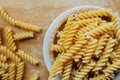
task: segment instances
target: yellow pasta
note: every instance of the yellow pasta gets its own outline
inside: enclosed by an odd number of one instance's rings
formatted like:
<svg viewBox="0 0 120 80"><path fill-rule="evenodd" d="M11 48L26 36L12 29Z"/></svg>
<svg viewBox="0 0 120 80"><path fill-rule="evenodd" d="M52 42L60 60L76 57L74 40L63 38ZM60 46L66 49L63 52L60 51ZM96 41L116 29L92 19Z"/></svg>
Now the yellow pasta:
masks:
<svg viewBox="0 0 120 80"><path fill-rule="evenodd" d="M56 45L52 45L51 47L51 51L60 52L65 52L65 50L63 46Z"/></svg>
<svg viewBox="0 0 120 80"><path fill-rule="evenodd" d="M104 49L104 47L107 43L109 37L111 37L107 34L106 34L102 36L101 36L98 42L97 49L96 47L95 55L98 56L101 52L102 54L102 50Z"/></svg>
<svg viewBox="0 0 120 80"><path fill-rule="evenodd" d="M40 62L39 61L33 58L29 55L24 52L25 51L19 50L18 51L16 54L22 59L29 62L30 63L34 65L36 65Z"/></svg>
<svg viewBox="0 0 120 80"><path fill-rule="evenodd" d="M3 74L1 80L8 80L8 73L4 73L6 74Z"/></svg>
<svg viewBox="0 0 120 80"><path fill-rule="evenodd" d="M0 76L5 73L6 73L6 70L4 68L0 68Z"/></svg>
<svg viewBox="0 0 120 80"><path fill-rule="evenodd" d="M24 62L20 62L22 63L18 63L17 68L15 80L22 80L24 73Z"/></svg>
<svg viewBox="0 0 120 80"><path fill-rule="evenodd" d="M82 57L85 53L83 52L78 52L73 58L75 62L79 62Z"/></svg>
<svg viewBox="0 0 120 80"><path fill-rule="evenodd" d="M69 48L63 56L61 56L61 57L58 61L62 62L66 62L70 60L71 58L72 57L78 52L83 45L87 43L87 39L86 41L84 36L83 38L82 35L78 41L76 41L75 46L74 44L71 48L70 46L70 50Z"/></svg>
<svg viewBox="0 0 120 80"><path fill-rule="evenodd" d="M15 26L15 19L10 16L0 5L0 16L6 21L10 24L14 26Z"/></svg>
<svg viewBox="0 0 120 80"><path fill-rule="evenodd" d="M52 80L56 79L56 75L59 75L61 78L61 80L110 80L114 78L115 74L119 73L120 71L120 47L119 43L120 37L120 31L119 26L118 17L115 13L115 15L109 10L94 10L93 8L93 11L89 10L90 9L86 10L82 13L74 14L70 15L65 23L61 27L59 32L59 29L57 35L55 35L55 44L49 46L53 54L58 56L54 59L53 65L48 80Z"/></svg>
<svg viewBox="0 0 120 80"><path fill-rule="evenodd" d="M71 45L72 47L72 43L76 33L78 28L79 28L79 25L77 24L73 25L75 26L70 27L68 34L66 37L65 42L64 40L63 45L65 49L69 49L70 47Z"/></svg>
<svg viewBox="0 0 120 80"><path fill-rule="evenodd" d="M92 23L86 26L87 27L80 28L79 32L83 33L84 35L84 33L94 29L98 27L97 22L93 23Z"/></svg>
<svg viewBox="0 0 120 80"><path fill-rule="evenodd" d="M6 71L8 68L8 64L0 61L0 67L5 69Z"/></svg>
<svg viewBox="0 0 120 80"><path fill-rule="evenodd" d="M15 64L10 64L8 68L8 76L9 74L8 79L11 80L15 80L15 76L16 72L15 74L16 71L15 67L16 69Z"/></svg>
<svg viewBox="0 0 120 80"><path fill-rule="evenodd" d="M81 19L79 20L85 19L99 17L105 17L103 16L111 17L111 13L110 10L94 10L96 11L91 11L78 14L77 18Z"/></svg>
<svg viewBox="0 0 120 80"><path fill-rule="evenodd" d="M104 76L106 75L103 74L99 75L95 77L90 79L91 80L110 80L115 76L112 74L108 76Z"/></svg>
<svg viewBox="0 0 120 80"><path fill-rule="evenodd" d="M32 32L24 32L20 33L16 33L14 36L14 40L17 41L29 38L33 38L34 37L34 33Z"/></svg>
<svg viewBox="0 0 120 80"><path fill-rule="evenodd" d="M117 39L120 40L120 37L119 33L120 35L120 30L118 17L117 15L113 15L112 20L111 20L113 23L114 33Z"/></svg>
<svg viewBox="0 0 120 80"><path fill-rule="evenodd" d="M93 61L89 63L82 67L79 72L77 72L75 76L75 80L81 80L85 77L86 77L87 74L92 70L95 65L95 61L94 63Z"/></svg>
<svg viewBox="0 0 120 80"><path fill-rule="evenodd" d="M2 54L0 56L0 61L2 62L6 62L7 61L7 57Z"/></svg>
<svg viewBox="0 0 120 80"><path fill-rule="evenodd" d="M112 29L113 24L112 23L108 23L108 24L101 25L101 26L97 28L92 30L89 32L85 33L85 35L89 35L93 37L94 37L102 35L107 32L114 29Z"/></svg>
<svg viewBox="0 0 120 80"><path fill-rule="evenodd" d="M14 53L4 46L1 46L0 49L1 53L5 55L13 61L16 62L20 62L22 60L16 55L14 54L16 53Z"/></svg>
<svg viewBox="0 0 120 80"><path fill-rule="evenodd" d="M0 9L0 16L6 21L10 24L14 26L16 26L23 29L31 31L40 32L41 28L41 27L27 23L23 22L19 20L16 20L9 15L1 6Z"/></svg>
<svg viewBox="0 0 120 80"><path fill-rule="evenodd" d="M31 76L30 80L38 80L39 76L37 73L34 73L32 77Z"/></svg>
<svg viewBox="0 0 120 80"><path fill-rule="evenodd" d="M16 20L15 23L16 26L23 29L30 31L36 32L40 32L41 31L41 27L27 23L26 23L22 21Z"/></svg>
<svg viewBox="0 0 120 80"><path fill-rule="evenodd" d="M120 60L116 60L118 61L114 61L113 64L112 64L105 69L103 71L106 76L110 76L110 74L113 74L115 70L116 72L119 68L120 70Z"/></svg>
<svg viewBox="0 0 120 80"><path fill-rule="evenodd" d="M4 32L4 34L6 45L10 50L15 51L17 48L14 41L13 37L13 33L11 29L7 27L5 27Z"/></svg>
<svg viewBox="0 0 120 80"><path fill-rule="evenodd" d="M70 61L66 63L64 67L64 70L62 76L62 80L70 80L70 76L72 68L73 62L74 61Z"/></svg>
<svg viewBox="0 0 120 80"><path fill-rule="evenodd" d="M97 63L94 68L93 71L97 71L102 69L102 67L106 65L106 63L108 60L110 56L112 51L113 51L113 47L115 46L116 40L111 38L109 38L109 39L104 50L104 51L100 57L100 58L97 62Z"/></svg>
<svg viewBox="0 0 120 80"><path fill-rule="evenodd" d="M86 52L87 53L83 55L85 56L82 58L82 63L87 63L91 61L89 60L91 60L97 46L97 42L99 42L95 39L91 39L89 43L88 44Z"/></svg>

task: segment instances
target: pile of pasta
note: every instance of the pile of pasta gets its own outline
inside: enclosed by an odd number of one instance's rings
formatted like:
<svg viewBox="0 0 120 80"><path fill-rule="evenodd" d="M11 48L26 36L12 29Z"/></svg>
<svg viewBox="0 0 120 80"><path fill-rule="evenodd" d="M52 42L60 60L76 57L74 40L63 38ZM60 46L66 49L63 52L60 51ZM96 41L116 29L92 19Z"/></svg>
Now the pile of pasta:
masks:
<svg viewBox="0 0 120 80"><path fill-rule="evenodd" d="M22 29L27 30L27 31L19 33L14 33L11 28L7 27L1 28L0 31L0 80L23 80L25 70L24 72L25 63L24 62L26 61L33 65L37 66L39 64L39 60L36 59L31 56L23 51L23 50L18 49L17 45L15 44L18 42L24 39L31 38L35 37L34 36L35 31L36 32L40 32L41 28L41 27L29 24L30 23L26 23L19 20L17 20L13 18L1 7L0 8L0 15L4 20L10 24L15 27L18 27ZM28 80L37 80L39 76L37 72L34 72L32 77Z"/></svg>
<svg viewBox="0 0 120 80"><path fill-rule="evenodd" d="M87 11L79 13L74 14L69 16L65 24L63 29L59 31L58 32L56 36L58 38L56 43L55 43L50 46L50 50L51 50L53 54L58 54L53 63L53 66L50 72L49 80L53 80L57 77L55 76L58 75L61 77L61 80L110 80L119 72L120 68L120 29L118 19L118 14L116 13L112 13L112 11L110 10L89 10L91 11Z"/></svg>

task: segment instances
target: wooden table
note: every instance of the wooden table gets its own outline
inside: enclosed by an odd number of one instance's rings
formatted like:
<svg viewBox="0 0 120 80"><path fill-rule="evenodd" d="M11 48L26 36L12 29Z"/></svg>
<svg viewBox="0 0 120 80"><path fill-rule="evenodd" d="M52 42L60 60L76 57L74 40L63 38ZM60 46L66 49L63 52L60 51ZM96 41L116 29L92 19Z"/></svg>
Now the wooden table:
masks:
<svg viewBox="0 0 120 80"><path fill-rule="evenodd" d="M26 40L18 42L18 47L31 55L36 58L39 59L41 64L40 65L36 67L28 63L26 63L25 67L25 71L24 80L29 80L29 79L33 73L34 72L38 72L40 76L39 80L47 80L48 76L48 70L46 68L43 58L43 42L45 34L51 22L61 13L66 10L76 6L87 5L94 5L101 6L107 8L111 8L113 11L118 12L120 13L120 5L119 7L120 0L0 0L0 4L5 8L10 15L16 19L17 19L34 24L42 27L42 32L40 33L35 34L35 38L33 39ZM7 23L2 19L0 17L0 25L4 27L7 26L8 26L13 29L14 33L24 31L17 28L13 27Z"/></svg>

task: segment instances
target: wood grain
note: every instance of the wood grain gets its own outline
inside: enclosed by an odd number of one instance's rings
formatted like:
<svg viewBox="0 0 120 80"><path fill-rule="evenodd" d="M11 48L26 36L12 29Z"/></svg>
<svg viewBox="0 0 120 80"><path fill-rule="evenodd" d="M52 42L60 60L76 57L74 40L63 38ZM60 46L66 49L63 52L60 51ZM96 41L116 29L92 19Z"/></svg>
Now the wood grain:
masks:
<svg viewBox="0 0 120 80"><path fill-rule="evenodd" d="M120 14L120 5L119 7L120 0L0 0L0 5L4 7L10 15L16 19L17 19L33 24L37 25L41 27L42 27L42 32L40 33L35 34L35 38L18 42L18 47L22 50L23 50L27 53L38 59L39 59L41 64L38 66L34 66L26 62L25 69L25 71L24 80L29 80L29 79L33 73L34 72L38 72L40 76L39 80L47 80L48 76L48 72L44 63L43 56L43 49L42 51L43 46L43 42L45 34L51 22L61 13L66 10L76 6L87 5L94 5L101 6L106 8L110 8L115 12L119 12ZM2 19L0 17L0 25L3 27L8 26L13 29L14 33L19 32L25 31L18 28L13 27L6 22Z"/></svg>

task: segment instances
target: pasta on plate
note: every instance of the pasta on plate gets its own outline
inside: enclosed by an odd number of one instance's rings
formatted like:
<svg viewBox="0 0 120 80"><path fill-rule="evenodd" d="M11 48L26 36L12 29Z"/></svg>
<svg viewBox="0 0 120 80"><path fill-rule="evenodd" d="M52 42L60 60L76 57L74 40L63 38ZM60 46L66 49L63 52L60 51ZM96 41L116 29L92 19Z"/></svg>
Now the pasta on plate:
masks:
<svg viewBox="0 0 120 80"><path fill-rule="evenodd" d="M55 60L53 62L53 66L50 72L50 76L49 76L48 80L52 80L55 79L56 75L59 74L61 78L61 80L111 80L120 70L120 42L120 31L118 19L118 15L113 13L111 10L90 10L92 11L87 11L70 15L67 19L66 23L63 25L64 27L65 28L58 30L54 40L53 44L51 44L50 49L53 55L55 54L56 55L57 53L57 56L53 56L55 57Z"/></svg>

